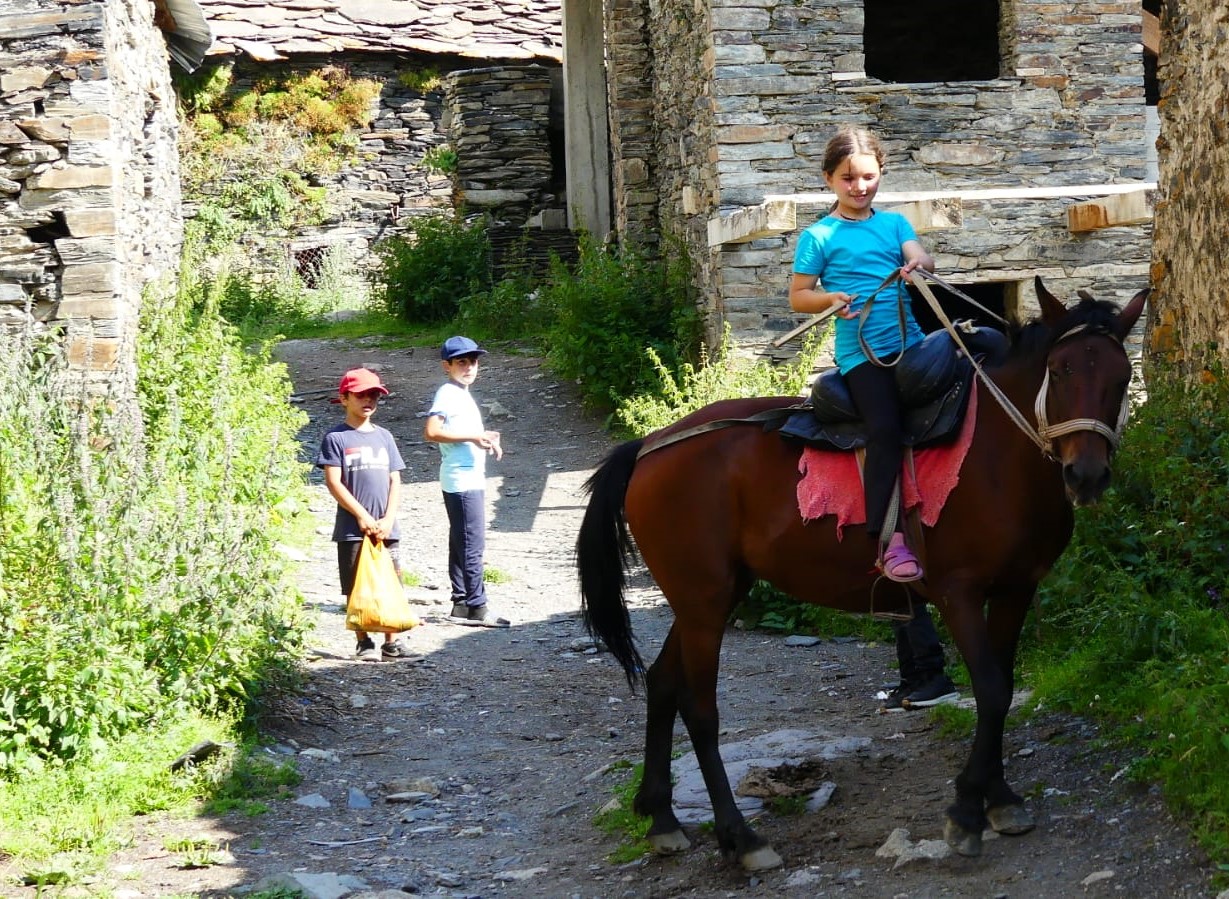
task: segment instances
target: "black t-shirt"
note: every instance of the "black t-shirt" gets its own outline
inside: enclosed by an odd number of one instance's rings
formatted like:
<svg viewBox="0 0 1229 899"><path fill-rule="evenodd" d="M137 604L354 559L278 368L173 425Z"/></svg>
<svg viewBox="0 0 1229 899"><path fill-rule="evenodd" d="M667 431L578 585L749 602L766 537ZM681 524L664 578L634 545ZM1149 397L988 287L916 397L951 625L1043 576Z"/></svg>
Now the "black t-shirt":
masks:
<svg viewBox="0 0 1229 899"><path fill-rule="evenodd" d="M318 467L336 467L340 469L342 483L374 519L383 518L387 511L390 475L403 470L405 465L391 433L382 427L373 425L370 430L359 430L343 422L324 434L316 463ZM338 505L332 539L336 541L356 541L364 538L355 515ZM399 540L399 525L395 520L389 540Z"/></svg>

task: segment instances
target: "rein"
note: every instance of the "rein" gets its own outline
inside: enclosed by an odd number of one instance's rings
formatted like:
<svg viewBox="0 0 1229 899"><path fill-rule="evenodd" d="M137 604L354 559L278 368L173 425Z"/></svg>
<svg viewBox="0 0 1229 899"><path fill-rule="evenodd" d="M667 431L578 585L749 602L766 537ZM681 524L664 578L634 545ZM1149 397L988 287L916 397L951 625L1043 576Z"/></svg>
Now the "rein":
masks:
<svg viewBox="0 0 1229 899"><path fill-rule="evenodd" d="M1049 384L1049 371L1047 367L1033 407L1037 423L1036 429L988 375L961 338L959 331L942 308L926 281L933 281L1003 324L1005 320L932 273L922 269L914 269L908 278L926 300L940 322L973 367L976 375L1010 419L1048 459L1054 459L1053 438L1081 431L1091 431L1105 437L1113 452L1118 448L1129 414L1129 397L1124 394L1116 424L1113 428L1098 419L1082 418L1049 424L1045 410ZM763 424L795 411L807 409L807 404L799 403L761 411L745 418L718 419L678 431L650 445L643 445L637 455L637 459L673 444L710 432L741 424ZM1080 325L1067 331L1054 340L1050 348L1089 329L1087 325ZM901 276L897 272L887 277L868 299L863 315L876 295ZM890 367L896 363L881 363L867 347L867 358L882 367ZM822 317L818 316L794 332L790 337L816 323Z"/></svg>
<svg viewBox="0 0 1229 899"><path fill-rule="evenodd" d="M1109 442L1112 451L1118 448L1129 413L1129 397L1124 394L1115 428L1110 427L1098 419L1082 418L1069 420L1052 425L1048 423L1045 411L1049 384L1049 371L1047 367L1034 404L1034 412L1038 423L1035 429L997 385L987 376L979 363L965 345L958 332L926 283L926 278L935 281L954 294L988 312L978 303L925 270L916 269L910 273L910 280L923 296L944 327L972 364L977 376L1012 421L1035 444L1045 457L1054 459L1053 438L1080 431L1091 431L1101 435ZM1064 333L1054 340L1050 348L1089 329L1087 325L1080 325ZM1003 321L1001 317L991 314L996 319Z"/></svg>

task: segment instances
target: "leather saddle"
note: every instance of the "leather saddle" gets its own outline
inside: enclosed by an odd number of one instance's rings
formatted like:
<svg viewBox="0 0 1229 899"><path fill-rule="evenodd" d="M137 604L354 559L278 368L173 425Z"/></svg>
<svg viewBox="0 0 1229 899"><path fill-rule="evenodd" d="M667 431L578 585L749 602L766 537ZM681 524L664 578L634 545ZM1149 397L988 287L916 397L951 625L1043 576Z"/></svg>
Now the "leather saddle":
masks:
<svg viewBox="0 0 1229 899"><path fill-rule="evenodd" d="M905 410L903 429L905 446L920 448L953 439L962 425L974 374L972 365L946 330L934 331L906 352L895 367L895 376ZM852 450L865 446L866 434L844 378L836 368L818 376L813 385L808 406L790 415L779 429L781 434L823 449ZM1006 355L1009 341L1002 332L965 322L956 322L962 341L979 360L989 365L998 364Z"/></svg>

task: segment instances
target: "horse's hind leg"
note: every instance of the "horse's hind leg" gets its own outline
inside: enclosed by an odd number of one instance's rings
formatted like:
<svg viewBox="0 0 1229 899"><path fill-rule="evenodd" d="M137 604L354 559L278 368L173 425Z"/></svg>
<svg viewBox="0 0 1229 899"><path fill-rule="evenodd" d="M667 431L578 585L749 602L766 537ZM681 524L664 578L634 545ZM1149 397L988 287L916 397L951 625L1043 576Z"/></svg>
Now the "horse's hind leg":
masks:
<svg viewBox="0 0 1229 899"><path fill-rule="evenodd" d="M746 871L773 869L783 864L780 856L748 826L735 802L718 746L719 723L716 702L716 685L720 647L724 629L725 617L711 617L707 627L693 625L690 629L680 632L680 644L686 688L679 696L679 709L686 725L713 808L716 837L724 855L735 858Z"/></svg>
<svg viewBox="0 0 1229 899"><path fill-rule="evenodd" d="M646 673L647 712L644 765L641 785L634 801L634 811L652 819L647 838L654 851L660 854L672 854L684 851L690 847L690 843L674 813L672 805L671 757L674 724L678 709L678 693L683 677L680 661L680 646L675 625L671 629L657 658Z"/></svg>

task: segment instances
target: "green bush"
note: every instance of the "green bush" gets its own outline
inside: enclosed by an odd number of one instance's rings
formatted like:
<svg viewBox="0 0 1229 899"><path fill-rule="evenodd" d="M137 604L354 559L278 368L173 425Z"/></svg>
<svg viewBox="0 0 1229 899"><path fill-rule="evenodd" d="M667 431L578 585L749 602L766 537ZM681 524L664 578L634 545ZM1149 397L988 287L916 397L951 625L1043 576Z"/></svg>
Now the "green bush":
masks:
<svg viewBox="0 0 1229 899"><path fill-rule="evenodd" d="M171 297L151 298L141 321L137 350L139 374L135 401L89 395L50 344L41 344L30 332L0 337L0 597L0 775L88 755L109 741L191 708L208 713L237 714L274 679L286 678L303 630L275 548L281 504L302 489L303 477L295 436L302 416L279 399L289 392L284 372L263 354L247 355L217 313L217 285L190 284Z"/></svg>
<svg viewBox="0 0 1229 899"><path fill-rule="evenodd" d="M571 269L556 257L540 293L547 307L557 310L557 319L547 336L548 363L560 376L579 381L583 398L594 406L612 408L624 399L642 392L654 392L659 364L673 370L689 357L697 345L699 319L695 304L686 257L675 251L654 259L633 248L604 248L587 238L581 241L579 262Z"/></svg>
<svg viewBox="0 0 1229 899"><path fill-rule="evenodd" d="M424 215L413 220L408 235L389 238L376 245L377 269L372 276L372 298L390 312L410 322L431 324L446 321L456 316L463 298L486 289L490 284L490 248L483 220L466 221L461 214Z"/></svg>
<svg viewBox="0 0 1229 899"><path fill-rule="evenodd" d="M543 297L531 276L520 273L503 279L486 291L464 297L460 302L458 318L458 330L468 333L484 334L506 340L520 338L539 339L555 322L555 311Z"/></svg>
<svg viewBox="0 0 1229 899"><path fill-rule="evenodd" d="M809 335L798 355L788 364L776 365L763 360L738 359L731 353L730 330L727 324L715 356L710 356L706 348L701 347L699 364L684 362L673 369L667 366L654 350L647 350L658 380L656 389L627 398L619 404L615 414L617 421L631 434L641 436L670 424L703 406L725 399L783 395L801 397L816 366L828 332L823 331Z"/></svg>
<svg viewBox="0 0 1229 899"><path fill-rule="evenodd" d="M1162 783L1169 801L1193 818L1206 846L1220 862L1229 862L1229 794L1223 776L1229 765L1229 573L1225 565L1229 539L1229 383L1219 376L1192 388L1159 371L1149 385L1149 399L1136 410L1115 461L1113 485L1099 505L1078 512L1074 540L1042 587L1040 602L1041 645L1030 646L1027 661L1034 670L1038 695L1048 702L1079 710L1092 710L1120 724L1122 736L1142 749L1132 773Z"/></svg>

